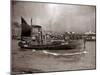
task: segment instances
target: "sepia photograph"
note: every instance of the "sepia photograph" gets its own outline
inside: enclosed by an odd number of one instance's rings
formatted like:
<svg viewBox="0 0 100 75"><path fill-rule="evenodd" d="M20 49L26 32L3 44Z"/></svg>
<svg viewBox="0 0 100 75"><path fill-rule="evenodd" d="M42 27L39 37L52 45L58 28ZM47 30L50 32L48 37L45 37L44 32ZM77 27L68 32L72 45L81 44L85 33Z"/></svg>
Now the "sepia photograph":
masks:
<svg viewBox="0 0 100 75"><path fill-rule="evenodd" d="M43 73L52 72L71 71L90 70L95 70L96 68L96 6L94 5L87 5L75 4L59 3L45 2L25 1L11 1L11 74L14 75L24 74Z"/></svg>

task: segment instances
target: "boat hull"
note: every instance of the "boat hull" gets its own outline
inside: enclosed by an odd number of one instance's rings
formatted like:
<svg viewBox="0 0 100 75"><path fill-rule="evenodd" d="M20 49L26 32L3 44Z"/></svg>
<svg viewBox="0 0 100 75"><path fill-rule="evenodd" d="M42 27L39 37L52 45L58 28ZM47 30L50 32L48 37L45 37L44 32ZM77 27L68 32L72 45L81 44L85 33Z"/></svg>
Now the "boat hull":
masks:
<svg viewBox="0 0 100 75"><path fill-rule="evenodd" d="M82 41L76 41L72 42L74 41L71 42L67 44L54 45L50 44L52 45L34 45L30 44L32 45L26 44L21 43L23 42L19 42L19 45L21 48L30 49L43 50L61 50L70 49L74 49L79 48L77 49L82 48Z"/></svg>

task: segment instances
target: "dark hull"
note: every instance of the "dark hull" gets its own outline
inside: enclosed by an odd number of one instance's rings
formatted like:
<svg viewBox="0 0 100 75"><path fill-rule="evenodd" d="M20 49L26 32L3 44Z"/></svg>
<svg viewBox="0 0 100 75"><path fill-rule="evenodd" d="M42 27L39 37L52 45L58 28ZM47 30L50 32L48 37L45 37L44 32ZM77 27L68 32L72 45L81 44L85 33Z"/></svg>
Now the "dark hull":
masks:
<svg viewBox="0 0 100 75"><path fill-rule="evenodd" d="M21 48L30 49L43 50L58 50L71 49L81 48L82 43L83 42L79 43L81 42L78 42L74 43L76 42L67 44L61 45L33 45L23 44L20 42L19 41L19 45Z"/></svg>

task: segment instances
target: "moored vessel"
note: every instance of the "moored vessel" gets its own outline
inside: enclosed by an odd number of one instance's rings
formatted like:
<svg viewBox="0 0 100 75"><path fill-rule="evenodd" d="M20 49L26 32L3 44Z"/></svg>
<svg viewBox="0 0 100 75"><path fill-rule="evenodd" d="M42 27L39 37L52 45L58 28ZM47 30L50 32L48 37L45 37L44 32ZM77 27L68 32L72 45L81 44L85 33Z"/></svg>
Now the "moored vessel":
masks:
<svg viewBox="0 0 100 75"><path fill-rule="evenodd" d="M44 35L42 31L42 27L39 25L31 25L33 24L29 25L28 25L26 21L25 22L24 18L21 18L21 39L19 43L17 44L22 48L29 49L44 50L65 50L69 49L67 50L72 49L77 49L75 48L79 49L83 47L83 44L85 47L84 40L82 39L72 39L74 40L70 39L70 37L68 35L68 34L63 33L65 34L60 34L59 37L54 35L54 36L51 34L46 34Z"/></svg>

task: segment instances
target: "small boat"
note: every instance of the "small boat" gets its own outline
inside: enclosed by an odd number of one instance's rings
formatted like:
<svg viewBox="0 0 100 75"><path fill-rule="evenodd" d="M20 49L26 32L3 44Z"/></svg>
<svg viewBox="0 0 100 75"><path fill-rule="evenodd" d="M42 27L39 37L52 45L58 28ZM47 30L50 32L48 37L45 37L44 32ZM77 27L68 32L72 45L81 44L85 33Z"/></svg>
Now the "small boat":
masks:
<svg viewBox="0 0 100 75"><path fill-rule="evenodd" d="M21 18L21 24L22 22L21 27L21 41L17 44L22 48L29 49L44 50L64 50L71 49L82 48L83 40L74 40L68 39L68 36L66 41L66 39L62 40L56 40L50 41L49 39L49 43L45 41L47 40L44 40L47 38L43 38L41 26L37 25L28 25L26 21L25 22L24 18Z"/></svg>

